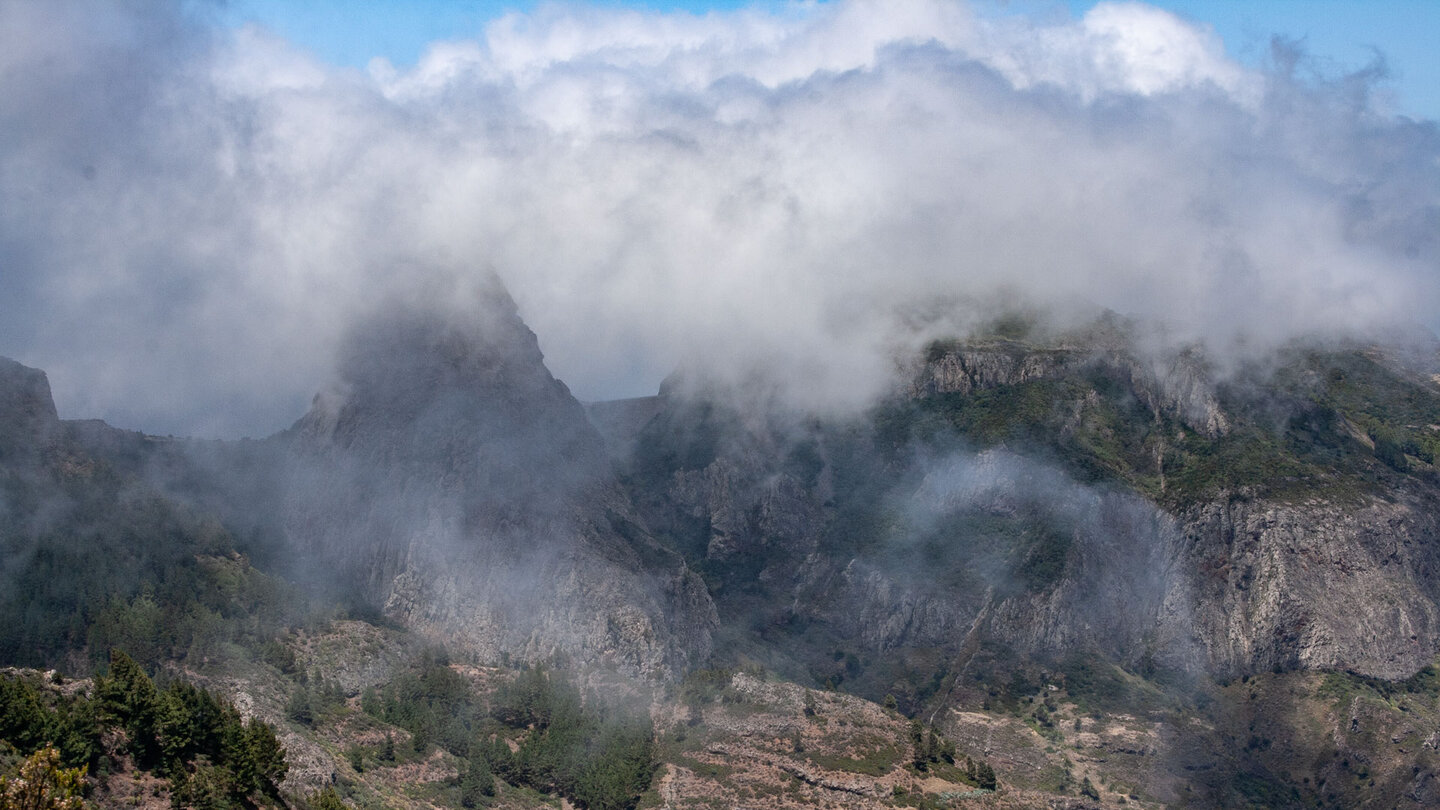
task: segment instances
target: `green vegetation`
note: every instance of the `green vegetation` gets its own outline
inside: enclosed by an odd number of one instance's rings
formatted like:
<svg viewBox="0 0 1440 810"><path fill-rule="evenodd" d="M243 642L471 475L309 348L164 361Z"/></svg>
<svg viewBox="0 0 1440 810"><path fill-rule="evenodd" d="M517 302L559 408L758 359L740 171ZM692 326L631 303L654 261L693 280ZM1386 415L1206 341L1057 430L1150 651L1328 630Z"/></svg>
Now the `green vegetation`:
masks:
<svg viewBox="0 0 1440 810"><path fill-rule="evenodd" d="M166 498L146 484L76 450L58 447L52 455L25 465L12 458L0 468L0 557L6 561L7 588L0 589L0 661L19 666L52 667L67 660L70 653L87 650L92 664L102 666L110 648L128 649L142 665L152 666L162 661L204 660L222 653L230 644L258 650L282 627L308 610L300 592L252 568L238 552L236 539L218 522Z"/></svg>
<svg viewBox="0 0 1440 810"><path fill-rule="evenodd" d="M7 810L83 810L84 768L65 768L61 766L59 752L53 748L43 748L36 751L19 764L14 774L0 775L0 808Z"/></svg>
<svg viewBox="0 0 1440 810"><path fill-rule="evenodd" d="M515 754L492 745L487 751L495 757L487 765L512 783L524 784L546 792L557 792L590 810L616 810L632 807L649 785L654 771L654 732L647 714L639 717L624 713L613 713L593 700L586 706L573 684L559 674L537 667L526 670L496 694L491 714L508 728L526 732Z"/></svg>
<svg viewBox="0 0 1440 810"><path fill-rule="evenodd" d="M631 807L649 786L654 770L654 731L644 710L628 714L602 703L597 696L585 701L576 687L560 673L540 667L523 669L486 701L449 664L443 653L435 651L425 654L415 667L379 689L367 691L361 701L364 712L411 732L410 750L418 756L433 742L463 760L458 794L463 807L482 806L496 792L496 776L510 784L561 795L586 810L618 810ZM382 764L396 760L395 744L389 737L377 757ZM515 741L519 747L513 752L507 740Z"/></svg>
<svg viewBox="0 0 1440 810"><path fill-rule="evenodd" d="M485 751L475 751L467 761L461 783L461 804L468 809L482 805L487 798L495 795L494 777L489 765L489 761Z"/></svg>
<svg viewBox="0 0 1440 810"><path fill-rule="evenodd" d="M287 770L285 754L272 726L257 720L244 721L233 705L200 688L176 679L160 689L130 656L118 651L112 653L108 674L96 679L93 696L66 693L11 676L0 677L0 741L24 755L53 750L58 765L104 774L115 768L115 756L129 756L136 768L167 777L175 807L239 808L253 805L255 797L275 798ZM121 741L119 749L107 747L114 738Z"/></svg>
<svg viewBox="0 0 1440 810"><path fill-rule="evenodd" d="M822 768L879 777L889 773L905 759L900 747L892 743L876 740L872 747L867 748L860 756L854 757L816 752L808 752L806 756L811 762Z"/></svg>
<svg viewBox="0 0 1440 810"><path fill-rule="evenodd" d="M407 730L412 734L412 747L418 755L430 742L463 758L470 756L470 744L483 729L486 707L474 693L469 683L449 666L449 660L441 650L431 650L422 656L414 667L380 689L366 694L362 699L362 709L383 721Z"/></svg>
<svg viewBox="0 0 1440 810"><path fill-rule="evenodd" d="M1356 694L1364 694L1389 702L1407 696L1433 701L1440 697L1440 668L1435 663L1427 666L1404 681L1389 681L1348 672L1327 672L1318 691L1318 698L1346 699Z"/></svg>
<svg viewBox="0 0 1440 810"><path fill-rule="evenodd" d="M308 810L350 810L332 787L327 787L307 798Z"/></svg>
<svg viewBox="0 0 1440 810"><path fill-rule="evenodd" d="M1230 493L1283 498L1319 492L1340 495L1379 490L1394 472L1434 478L1434 461L1440 450L1440 394L1429 384L1414 380L1365 351L1322 352L1297 350L1285 355L1278 371L1251 369L1224 381L1217 388L1218 403L1231 427L1222 434L1210 436L1183 422L1180 413L1152 409L1121 367L1095 361L1071 364L1053 376L978 390L969 394L943 393L912 401L894 401L876 412L877 437L895 453L911 444L943 445L951 435L980 448L1004 444L1059 463L1079 480L1120 482L1156 499L1177 505ZM932 344L928 354L933 362L964 346L957 342ZM1016 352L1047 352L1043 349L1006 343Z"/></svg>

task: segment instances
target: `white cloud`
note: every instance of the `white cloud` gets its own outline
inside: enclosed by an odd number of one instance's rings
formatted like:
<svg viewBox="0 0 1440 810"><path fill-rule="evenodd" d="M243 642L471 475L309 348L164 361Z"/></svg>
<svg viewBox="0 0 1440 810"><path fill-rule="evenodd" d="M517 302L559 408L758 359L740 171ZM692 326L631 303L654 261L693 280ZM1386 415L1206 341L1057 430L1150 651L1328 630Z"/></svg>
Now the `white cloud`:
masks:
<svg viewBox="0 0 1440 810"><path fill-rule="evenodd" d="M896 312L921 301L989 294L1000 287L1057 305L1079 300L1168 321L1178 336L1259 346L1315 329L1359 329L1433 313L1440 252L1440 139L1434 126L1388 119L1371 109L1354 81L1310 82L1245 70L1226 58L1213 33L1143 4L1102 4L1074 23L982 19L953 1L854 1L699 16L553 6L493 23L482 41L437 43L411 71L376 63L368 73L330 68L261 30L213 31L165 7L58 5L71 24L55 27L26 4L0 5L0 252L11 293L0 304L0 352L51 370L62 412L165 432L264 433L287 424L324 380L336 338L351 314L412 283L415 266L458 274L499 271L541 340L553 370L583 397L643 394L679 362L738 378L763 365L803 404L863 402L884 386L895 347L921 338L896 328Z"/></svg>

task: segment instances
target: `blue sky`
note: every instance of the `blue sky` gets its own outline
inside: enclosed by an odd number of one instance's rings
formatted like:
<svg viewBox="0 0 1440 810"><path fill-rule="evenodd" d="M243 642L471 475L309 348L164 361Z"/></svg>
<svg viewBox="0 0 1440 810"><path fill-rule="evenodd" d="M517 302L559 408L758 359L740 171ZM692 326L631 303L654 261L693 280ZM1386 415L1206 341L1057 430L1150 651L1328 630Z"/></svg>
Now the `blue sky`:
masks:
<svg viewBox="0 0 1440 810"><path fill-rule="evenodd" d="M1265 61L1272 34L1300 42L1328 74L1337 75L1366 67L1382 53L1390 76L1386 86L1396 94L1397 112L1417 118L1440 119L1440 0L1155 0L1152 4L1213 27L1225 43L1228 53L1246 65ZM538 4L528 0L233 0L225 14L228 23L259 22L335 64L364 68L373 57L382 56L401 67L414 63L430 41L478 36L487 22L510 10L527 11ZM979 4L987 13L1079 16L1095 4L1089 0L992 0ZM698 13L758 4L740 0L614 0L593 5Z"/></svg>

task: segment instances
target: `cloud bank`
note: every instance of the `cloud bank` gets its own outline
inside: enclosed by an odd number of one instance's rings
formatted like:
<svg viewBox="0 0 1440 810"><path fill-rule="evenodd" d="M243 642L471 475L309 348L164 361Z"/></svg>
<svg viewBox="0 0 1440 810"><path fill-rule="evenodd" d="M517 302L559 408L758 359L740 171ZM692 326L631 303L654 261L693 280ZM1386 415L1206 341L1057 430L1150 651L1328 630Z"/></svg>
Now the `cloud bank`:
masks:
<svg viewBox="0 0 1440 810"><path fill-rule="evenodd" d="M386 297L494 270L510 288L555 373L585 399L647 394L678 364L727 380L767 375L798 405L856 406L886 387L895 354L956 323L917 327L912 313L943 302L1013 296L1061 313L1099 306L1164 322L1175 339L1260 348L1307 333L1361 332L1416 321L1433 326L1440 297L1440 133L1435 124L1393 117L1370 99L1376 75L1314 77L1300 52L1278 43L1271 68L1253 72L1228 59L1213 33L1145 4L1105 3L1074 22L985 17L946 0L855 0L696 16L555 5L494 21L478 40L436 43L411 70L376 61L367 73L326 66L262 29L225 30L194 4L5 3L0 15L0 353L48 369L63 416L93 416L157 433L262 436L289 424L329 375L345 324Z"/></svg>

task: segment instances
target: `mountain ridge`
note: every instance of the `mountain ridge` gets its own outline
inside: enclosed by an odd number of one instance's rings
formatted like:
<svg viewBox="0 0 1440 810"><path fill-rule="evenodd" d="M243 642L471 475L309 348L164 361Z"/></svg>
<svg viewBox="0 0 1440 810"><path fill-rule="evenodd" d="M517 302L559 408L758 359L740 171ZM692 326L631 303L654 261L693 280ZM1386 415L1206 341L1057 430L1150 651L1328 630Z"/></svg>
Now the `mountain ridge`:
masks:
<svg viewBox="0 0 1440 810"><path fill-rule="evenodd" d="M1166 761L1127 783L1171 805L1181 784L1205 789L1210 807L1229 793L1194 765L1300 791L1319 773L1257 748L1226 754L1248 683L1277 691L1250 725L1275 729L1287 757L1298 757L1297 727L1273 712L1344 712L1335 701L1397 688L1404 697L1367 710L1401 739L1404 700L1429 717L1428 673L1440 653L1440 481L1435 466L1440 395L1423 362L1366 346L1298 348L1269 368L1219 374L1193 349L1152 359L1117 342L1015 335L936 341L908 366L893 395L851 418L744 409L757 401L697 385L667 385L657 397L583 405L545 367L537 341L500 287L451 308L387 308L359 326L332 382L293 427L259 442L170 441L57 415L42 371L0 362L0 455L6 576L26 586L4 606L9 616L72 609L74 618L48 647L12 632L5 649L79 664L102 644L139 645L140 660L202 669L246 649L267 659L249 678L294 656L305 611L338 604L335 620L393 626L456 657L453 666L559 667L596 689L652 695L652 712L704 671L767 672L806 688L842 690L929 722L978 757L990 755L980 727L1005 728L1014 762L996 762L1003 783L1053 796L1076 792L1079 772L1119 779L1115 770L1075 770L1045 746L1088 750L1087 711L1147 741L1116 762ZM1400 755L1354 730L1337 747L1385 772L1384 801L1424 795L1428 748L1399 743ZM766 756L730 740L699 759L684 743L669 761L667 792L704 785L711 756ZM312 788L332 757L303 730L289 732ZM91 569L99 554L115 571L70 594L55 571ZM850 780L797 765L821 791ZM1056 715L1077 728L1058 735Z"/></svg>

